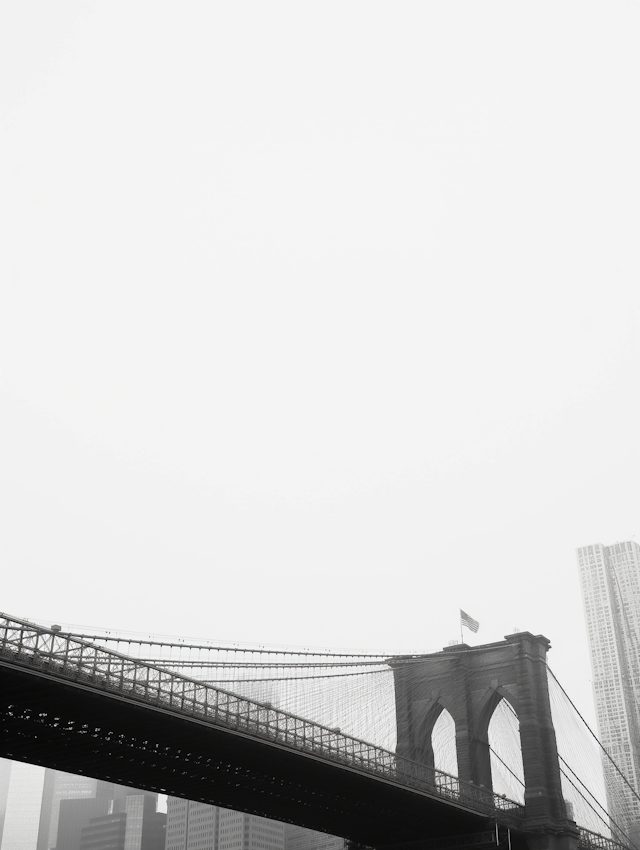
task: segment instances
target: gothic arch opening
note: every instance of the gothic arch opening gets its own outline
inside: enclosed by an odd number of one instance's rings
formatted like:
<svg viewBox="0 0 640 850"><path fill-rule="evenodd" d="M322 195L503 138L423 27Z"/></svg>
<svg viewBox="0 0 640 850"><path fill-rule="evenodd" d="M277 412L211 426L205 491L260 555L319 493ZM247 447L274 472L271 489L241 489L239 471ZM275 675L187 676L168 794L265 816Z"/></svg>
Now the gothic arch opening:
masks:
<svg viewBox="0 0 640 850"><path fill-rule="evenodd" d="M501 794L517 802L524 803L524 774L519 723L518 718L511 704L505 699L501 697L495 706L488 724L487 735L490 751L490 757L492 784L494 793Z"/></svg>
<svg viewBox="0 0 640 850"><path fill-rule="evenodd" d="M434 768L454 776L458 776L458 768L456 744L456 733L455 722L447 709L443 708L432 730L431 739L434 757Z"/></svg>

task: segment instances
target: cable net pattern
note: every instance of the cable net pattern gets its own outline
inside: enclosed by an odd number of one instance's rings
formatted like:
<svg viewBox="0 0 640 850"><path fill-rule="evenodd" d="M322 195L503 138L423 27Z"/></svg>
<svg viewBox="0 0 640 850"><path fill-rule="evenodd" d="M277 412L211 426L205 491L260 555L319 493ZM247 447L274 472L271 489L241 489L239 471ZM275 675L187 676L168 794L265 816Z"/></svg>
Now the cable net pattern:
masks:
<svg viewBox="0 0 640 850"><path fill-rule="evenodd" d="M615 804L630 796L639 799L636 789L631 786L613 757L607 752L588 725L549 667L549 693L557 741L564 797L571 805L576 822L587 829L612 838L628 847L638 847L638 835L632 833L628 826L616 821L609 813L621 808ZM608 793L605 789L604 770L617 775L618 781L614 784L609 784Z"/></svg>
<svg viewBox="0 0 640 850"><path fill-rule="evenodd" d="M396 748L395 702L393 673L387 662L389 654L331 650L209 644L126 633L87 634L76 632L72 636L105 644L116 650L145 662L224 689L254 701L268 704L274 707L392 751Z"/></svg>

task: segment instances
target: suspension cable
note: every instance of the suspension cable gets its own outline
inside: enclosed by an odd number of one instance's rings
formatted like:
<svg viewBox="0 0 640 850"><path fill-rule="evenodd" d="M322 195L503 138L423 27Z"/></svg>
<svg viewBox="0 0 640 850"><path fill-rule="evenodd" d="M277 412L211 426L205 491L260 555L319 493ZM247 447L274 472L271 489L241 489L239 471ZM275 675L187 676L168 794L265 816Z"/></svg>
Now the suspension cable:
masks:
<svg viewBox="0 0 640 850"><path fill-rule="evenodd" d="M204 684L220 685L227 684L262 683L275 682L296 681L330 679L338 679L356 676L361 676L375 674L388 671L382 670L366 670L361 672L328 674L313 676L298 676L267 678L225 679L204 679L198 681Z"/></svg>
<svg viewBox="0 0 640 850"><path fill-rule="evenodd" d="M489 749L492 754L496 757L511 774L524 788L525 784L521 778L514 772L489 744Z"/></svg>
<svg viewBox="0 0 640 850"><path fill-rule="evenodd" d="M386 662L381 660L372 661L348 662L350 661L330 662L252 662L218 661L199 660L191 659L151 658L145 657L144 662L167 666L190 667L207 669L212 668L240 668L249 669L282 668L290 669L303 668L325 668L382 666Z"/></svg>
<svg viewBox="0 0 640 850"><path fill-rule="evenodd" d="M637 800L640 801L640 797L624 775L614 760L607 751L606 749L593 732L586 721L573 702L547 663L547 669L578 716L582 721L591 735L607 758L611 763L619 775Z"/></svg>
<svg viewBox="0 0 640 850"><path fill-rule="evenodd" d="M584 796L580 790L566 773L561 768L561 773L565 778L573 787L578 794L594 812L598 817L602 817L598 813ZM628 835L613 819L607 812L607 816L609 820L615 827L620 835L624 836L629 843L630 847L634 848L634 850L638 850L637 845L632 841Z"/></svg>
<svg viewBox="0 0 640 850"><path fill-rule="evenodd" d="M590 791L584 783L561 755L558 752L558 757L586 792L593 800L598 807L603 811L606 817L615 823L610 817L608 812L597 799L594 794ZM587 800L581 792L580 794L595 813L599 815L592 803ZM567 780L574 784L561 768L561 771Z"/></svg>
<svg viewBox="0 0 640 850"><path fill-rule="evenodd" d="M88 641L100 641L165 647L181 649L192 649L204 651L282 655L340 658L366 658L371 659L378 658L382 659L406 656L395 656L383 653L356 653L284 649L268 649L261 647L222 646L176 642L168 642L146 638L117 637L108 635L88 634L73 632L64 632L65 636Z"/></svg>

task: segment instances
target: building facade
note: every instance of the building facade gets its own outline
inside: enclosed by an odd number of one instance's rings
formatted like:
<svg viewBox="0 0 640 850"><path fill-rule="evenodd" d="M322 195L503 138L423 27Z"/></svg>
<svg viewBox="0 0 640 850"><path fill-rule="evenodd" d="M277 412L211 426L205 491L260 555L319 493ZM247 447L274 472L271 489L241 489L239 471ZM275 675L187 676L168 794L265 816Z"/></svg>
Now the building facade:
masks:
<svg viewBox="0 0 640 850"><path fill-rule="evenodd" d="M115 831L123 829L124 850L164 850L166 814L157 811L158 795L103 781L0 758L0 850L81 850L82 832L88 827L87 840L93 850L117 850L108 844Z"/></svg>
<svg viewBox="0 0 640 850"><path fill-rule="evenodd" d="M166 850L214 850L217 846L218 816L219 812L218 807L174 797L167 797L166 839L165 846Z"/></svg>
<svg viewBox="0 0 640 850"><path fill-rule="evenodd" d="M45 768L37 847L37 850L51 850L56 846L60 805L62 800L71 799L88 799L96 797L97 780L88 777L70 774L60 771Z"/></svg>
<svg viewBox="0 0 640 850"><path fill-rule="evenodd" d="M345 839L293 825L286 824L284 833L285 839L284 850L345 850Z"/></svg>
<svg viewBox="0 0 640 850"><path fill-rule="evenodd" d="M66 799L61 801L57 837L56 850L82 850L85 844L87 850L118 850L109 842L122 831L122 850L164 850L166 814L157 812L157 794L121 788L116 797L101 796L85 799Z"/></svg>
<svg viewBox="0 0 640 850"><path fill-rule="evenodd" d="M227 809L219 809L218 830L218 844L216 850L284 850L284 823Z"/></svg>
<svg viewBox="0 0 640 850"><path fill-rule="evenodd" d="M125 850L126 824L127 817L125 813L115 813L92 818L86 826L82 828L80 839L80 850Z"/></svg>
<svg viewBox="0 0 640 850"><path fill-rule="evenodd" d="M62 799L60 803L55 849L60 850L79 850L82 830L88 825L91 819L109 814L111 801L106 798L95 798Z"/></svg>
<svg viewBox="0 0 640 850"><path fill-rule="evenodd" d="M612 830L622 829L635 843L640 837L640 713L640 546L632 540L609 546L595 544L576 549L590 653L594 697L600 741L611 758L602 757L609 814Z"/></svg>
<svg viewBox="0 0 640 850"><path fill-rule="evenodd" d="M345 850L345 839L252 815L173 797L168 797L167 804L166 850Z"/></svg>
<svg viewBox="0 0 640 850"><path fill-rule="evenodd" d="M12 762L6 759L0 758L0 849L2 846L2 839L7 803L10 780Z"/></svg>
<svg viewBox="0 0 640 850"><path fill-rule="evenodd" d="M284 824L260 817L174 797L169 797L167 801L166 850L284 850Z"/></svg>
<svg viewBox="0 0 640 850"><path fill-rule="evenodd" d="M45 774L43 768L25 763L4 761L1 772L2 796L0 803L2 807L2 833L0 841L0 850L35 850L37 843Z"/></svg>

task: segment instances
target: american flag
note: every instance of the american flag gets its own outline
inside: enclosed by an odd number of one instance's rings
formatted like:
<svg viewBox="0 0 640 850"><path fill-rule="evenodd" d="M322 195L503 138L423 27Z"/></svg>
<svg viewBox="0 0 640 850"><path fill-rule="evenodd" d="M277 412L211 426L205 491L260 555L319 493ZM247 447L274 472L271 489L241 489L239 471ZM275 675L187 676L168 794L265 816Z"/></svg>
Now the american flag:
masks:
<svg viewBox="0 0 640 850"><path fill-rule="evenodd" d="M475 633L477 633L479 629L479 622L471 617L461 609L460 610L461 626L466 626L470 630Z"/></svg>

